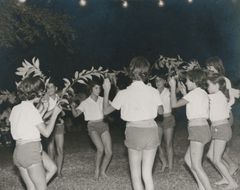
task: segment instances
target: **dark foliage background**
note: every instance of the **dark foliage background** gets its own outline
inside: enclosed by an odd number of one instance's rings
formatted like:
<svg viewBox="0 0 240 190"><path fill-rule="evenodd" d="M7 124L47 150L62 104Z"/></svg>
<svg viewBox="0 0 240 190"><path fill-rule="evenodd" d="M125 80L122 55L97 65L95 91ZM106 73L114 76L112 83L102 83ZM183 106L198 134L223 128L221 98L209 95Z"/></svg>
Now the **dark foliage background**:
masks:
<svg viewBox="0 0 240 190"><path fill-rule="evenodd" d="M22 5L17 4L15 0L1 0L0 13L0 89L14 89L14 85L15 77L14 72L24 58L30 59L34 56L39 57L42 68L47 75L54 75L61 84L62 77L69 77L73 75L74 71L93 66L100 66L116 69L121 69L128 64L131 58L136 55L141 55L145 56L152 62L157 59L160 54L168 56L175 56L178 54L187 60L194 58L198 59L202 65L209 56L219 55L224 61L228 76L234 81L238 80L240 68L240 0L195 0L191 5L185 0L168 0L165 7L160 8L155 0L130 0L128 8L124 9L121 5L121 1L115 0L89 0L86 7L80 7L77 0L28 0L26 4Z"/></svg>

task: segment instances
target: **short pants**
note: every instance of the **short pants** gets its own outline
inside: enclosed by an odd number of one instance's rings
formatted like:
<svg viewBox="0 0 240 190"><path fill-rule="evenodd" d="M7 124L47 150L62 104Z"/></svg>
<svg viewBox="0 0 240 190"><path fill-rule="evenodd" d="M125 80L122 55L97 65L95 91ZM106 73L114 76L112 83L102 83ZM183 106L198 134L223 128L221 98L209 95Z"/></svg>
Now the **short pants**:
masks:
<svg viewBox="0 0 240 190"><path fill-rule="evenodd" d="M17 144L14 151L13 156L13 161L16 166L19 167L27 168L34 164L36 164L42 162L42 156L41 158L42 150L42 146L40 141L35 141L31 142L23 144Z"/></svg>

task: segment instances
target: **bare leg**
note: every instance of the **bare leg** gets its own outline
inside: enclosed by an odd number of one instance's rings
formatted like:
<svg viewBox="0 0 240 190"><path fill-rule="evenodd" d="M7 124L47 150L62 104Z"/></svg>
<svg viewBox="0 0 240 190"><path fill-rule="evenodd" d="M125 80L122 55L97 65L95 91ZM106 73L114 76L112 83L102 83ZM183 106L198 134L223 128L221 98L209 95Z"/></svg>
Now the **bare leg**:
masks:
<svg viewBox="0 0 240 190"><path fill-rule="evenodd" d="M100 166L102 159L104 148L103 144L102 143L101 137L99 135L96 131L91 131L90 134L91 139L95 146L97 150L96 156L95 169L95 178L98 179L99 177L100 170Z"/></svg>
<svg viewBox="0 0 240 190"><path fill-rule="evenodd" d="M49 143L47 149L48 147L48 154L50 158L54 161L55 159L55 146L54 137L52 137L50 142Z"/></svg>
<svg viewBox="0 0 240 190"><path fill-rule="evenodd" d="M197 181L197 183L199 190L205 190L205 189L203 185L198 177L196 173L192 168L192 163L190 153L190 147L188 147L188 149L186 153L184 158L185 162L194 176L196 181Z"/></svg>
<svg viewBox="0 0 240 190"><path fill-rule="evenodd" d="M109 164L112 157L112 146L111 137L109 131L105 131L101 136L102 142L104 146L104 150L105 154L103 159L100 172L101 176L106 177L107 177L106 172L106 170Z"/></svg>
<svg viewBox="0 0 240 190"><path fill-rule="evenodd" d="M57 166L57 173L60 178L62 176L61 172L63 163L63 158L64 158L63 154L64 138L64 134L57 134L55 135L55 139L57 154L56 160Z"/></svg>
<svg viewBox="0 0 240 190"><path fill-rule="evenodd" d="M37 164L31 165L31 166L27 168L27 172L28 172L30 178L34 185L36 190L47 190L47 184L46 180L45 173L42 162Z"/></svg>
<svg viewBox="0 0 240 190"><path fill-rule="evenodd" d="M238 165L230 158L229 153L229 147L227 143L226 148L223 154L223 158L225 162L226 162L229 169L230 174L233 175L235 174L238 169Z"/></svg>
<svg viewBox="0 0 240 190"><path fill-rule="evenodd" d="M168 161L168 165L170 170L172 170L173 166L173 133L174 129L172 128L167 128L169 129L165 129L164 132L164 138L166 149Z"/></svg>
<svg viewBox="0 0 240 190"><path fill-rule="evenodd" d="M26 169L22 167L18 167L18 168L20 172L20 174L27 188L27 190L35 190L35 186L32 181L28 173L27 169Z"/></svg>
<svg viewBox="0 0 240 190"><path fill-rule="evenodd" d="M130 169L132 182L133 188L133 190L144 190L143 183L142 185L141 173L141 169L142 155L142 151L138 151L133 149L128 148L128 153Z"/></svg>
<svg viewBox="0 0 240 190"><path fill-rule="evenodd" d="M166 167L167 167L167 161L165 155L164 150L162 146L163 131L162 127L158 127L159 138L160 140L160 144L158 148L159 152L159 158L162 163L161 173L162 172L164 172Z"/></svg>
<svg viewBox="0 0 240 190"><path fill-rule="evenodd" d="M43 165L46 171L46 182L48 183L52 177L53 177L57 170L57 166L56 165L46 153L46 152L43 151L42 154Z"/></svg>
<svg viewBox="0 0 240 190"><path fill-rule="evenodd" d="M234 180L230 174L229 171L223 163L222 160L222 156L225 149L226 143L226 141L218 140L214 140L214 155L213 160L215 165L223 177L223 178L227 180L229 185L225 188L226 190L235 189L239 186L237 184Z"/></svg>
<svg viewBox="0 0 240 190"><path fill-rule="evenodd" d="M157 149L156 147L155 149L149 150L143 150L142 161L142 175L145 186L145 190L154 190L154 186L152 174L152 170L155 157Z"/></svg>
<svg viewBox="0 0 240 190"><path fill-rule="evenodd" d="M201 182L202 185L204 186L205 190L212 190L212 188L209 179L204 170L202 166L202 159L204 147L204 144L203 144L199 142L194 141L190 141L190 157L191 155L192 168L196 173L198 177Z"/></svg>

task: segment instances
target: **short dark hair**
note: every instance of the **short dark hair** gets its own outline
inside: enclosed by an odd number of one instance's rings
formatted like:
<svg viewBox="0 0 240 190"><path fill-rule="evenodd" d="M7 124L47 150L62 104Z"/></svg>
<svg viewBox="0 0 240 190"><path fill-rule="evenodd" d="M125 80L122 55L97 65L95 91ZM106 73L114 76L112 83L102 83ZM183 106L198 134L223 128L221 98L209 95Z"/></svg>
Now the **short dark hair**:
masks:
<svg viewBox="0 0 240 190"><path fill-rule="evenodd" d="M196 85L197 86L202 88L205 89L207 88L207 73L201 69L194 69L187 72L187 77L190 81L195 83Z"/></svg>
<svg viewBox="0 0 240 190"><path fill-rule="evenodd" d="M129 77L133 80L143 80L141 81L146 82L148 78L149 75L150 65L149 61L145 58L140 56L136 57L135 57L132 59L128 68L129 73Z"/></svg>
<svg viewBox="0 0 240 190"><path fill-rule="evenodd" d="M34 76L36 77L29 77L25 79L21 82L17 88L17 92L18 98L22 101L27 100L31 100L39 96L39 93L44 90L45 86L43 81L42 80L39 76Z"/></svg>
<svg viewBox="0 0 240 190"><path fill-rule="evenodd" d="M212 73L214 74L209 74L207 79L213 83L214 84L219 84L219 90L223 91L222 92L227 98L228 99L230 98L229 91L226 86L226 81L224 77L224 76L221 75L217 73Z"/></svg>
<svg viewBox="0 0 240 190"><path fill-rule="evenodd" d="M223 61L217 56L213 56L215 57L211 57L206 60L206 66L212 66L217 70L219 74L224 76L225 74L225 69L223 65Z"/></svg>

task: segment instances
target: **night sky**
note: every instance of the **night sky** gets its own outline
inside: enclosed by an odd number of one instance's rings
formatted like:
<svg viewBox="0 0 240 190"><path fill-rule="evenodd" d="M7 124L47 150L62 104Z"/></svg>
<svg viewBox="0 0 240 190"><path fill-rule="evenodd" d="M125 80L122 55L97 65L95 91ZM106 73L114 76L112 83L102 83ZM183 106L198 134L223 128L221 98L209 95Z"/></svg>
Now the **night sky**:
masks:
<svg viewBox="0 0 240 190"><path fill-rule="evenodd" d="M13 89L15 78L14 72L24 58L29 59L36 55L40 60L42 71L48 75L54 75L59 81L64 77L71 77L76 70L88 69L92 66L102 66L106 68L121 69L128 64L132 57L138 55L142 55L148 58L152 63L158 58L160 54L167 56L173 56L180 55L183 59L188 60L195 58L202 64L208 57L217 55L223 59L227 71L227 75L233 80L238 80L240 72L240 2L237 0L195 0L190 4L185 0L166 0L166 5L162 8L158 7L157 1L151 0L129 0L129 8L123 8L120 1L116 0L89 0L86 7L80 7L77 0L58 0L53 8L58 11L63 11L73 17L72 24L77 32L77 39L72 43L73 50L73 54L62 47L55 47L46 40L38 43L26 49L17 50L14 52L4 49L0 49L0 89ZM9 62L9 57L16 56L15 62Z"/></svg>

